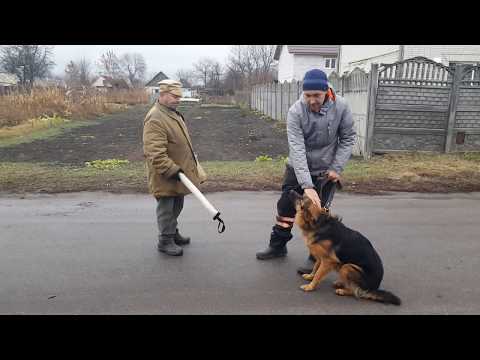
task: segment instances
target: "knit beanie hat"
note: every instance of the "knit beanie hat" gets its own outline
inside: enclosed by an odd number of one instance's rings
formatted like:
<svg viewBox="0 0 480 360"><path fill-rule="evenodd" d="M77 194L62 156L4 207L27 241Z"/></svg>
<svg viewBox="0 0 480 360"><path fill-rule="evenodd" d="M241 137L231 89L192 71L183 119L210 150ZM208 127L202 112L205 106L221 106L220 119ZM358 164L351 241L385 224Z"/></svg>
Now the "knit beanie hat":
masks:
<svg viewBox="0 0 480 360"><path fill-rule="evenodd" d="M316 90L327 91L329 87L327 75L326 76L325 72L319 69L312 69L314 70L307 71L304 77L303 84L303 91Z"/></svg>

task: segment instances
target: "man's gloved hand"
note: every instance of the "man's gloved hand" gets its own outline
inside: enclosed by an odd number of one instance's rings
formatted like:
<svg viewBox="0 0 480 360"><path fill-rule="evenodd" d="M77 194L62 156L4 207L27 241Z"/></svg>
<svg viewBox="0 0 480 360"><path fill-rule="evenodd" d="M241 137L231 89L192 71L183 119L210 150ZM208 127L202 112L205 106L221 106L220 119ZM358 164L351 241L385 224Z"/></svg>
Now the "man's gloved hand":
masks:
<svg viewBox="0 0 480 360"><path fill-rule="evenodd" d="M327 171L326 175L330 181L336 182L340 180L340 175L336 172L334 170L330 170L328 171Z"/></svg>
<svg viewBox="0 0 480 360"><path fill-rule="evenodd" d="M178 180L176 181L181 181L179 175L179 174L184 172L183 171L182 169L179 169L175 174L171 176L171 179Z"/></svg>

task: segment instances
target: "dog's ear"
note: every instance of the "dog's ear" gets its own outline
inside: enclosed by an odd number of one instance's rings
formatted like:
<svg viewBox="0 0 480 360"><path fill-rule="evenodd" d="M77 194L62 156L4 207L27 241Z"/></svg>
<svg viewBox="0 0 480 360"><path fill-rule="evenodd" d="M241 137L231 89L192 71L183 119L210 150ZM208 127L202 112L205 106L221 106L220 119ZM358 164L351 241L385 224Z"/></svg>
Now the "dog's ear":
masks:
<svg viewBox="0 0 480 360"><path fill-rule="evenodd" d="M288 195L289 199L295 204L295 207L297 203L302 200L302 195L301 195L296 191L292 189L292 190L289 191Z"/></svg>

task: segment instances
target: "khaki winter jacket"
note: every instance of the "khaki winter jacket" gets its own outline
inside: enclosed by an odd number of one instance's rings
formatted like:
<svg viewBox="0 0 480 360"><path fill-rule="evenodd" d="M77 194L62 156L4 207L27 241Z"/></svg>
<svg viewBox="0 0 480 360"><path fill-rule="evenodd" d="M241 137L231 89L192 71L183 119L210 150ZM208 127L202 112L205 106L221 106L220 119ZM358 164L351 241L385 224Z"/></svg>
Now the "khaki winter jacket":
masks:
<svg viewBox="0 0 480 360"><path fill-rule="evenodd" d="M144 119L143 140L144 155L146 159L146 164L149 190L155 197L176 196L189 194L190 192L181 182L171 178L181 169L190 180L197 186L207 178L204 174L197 166L197 160L193 150L191 140L182 115L178 112L156 102Z"/></svg>

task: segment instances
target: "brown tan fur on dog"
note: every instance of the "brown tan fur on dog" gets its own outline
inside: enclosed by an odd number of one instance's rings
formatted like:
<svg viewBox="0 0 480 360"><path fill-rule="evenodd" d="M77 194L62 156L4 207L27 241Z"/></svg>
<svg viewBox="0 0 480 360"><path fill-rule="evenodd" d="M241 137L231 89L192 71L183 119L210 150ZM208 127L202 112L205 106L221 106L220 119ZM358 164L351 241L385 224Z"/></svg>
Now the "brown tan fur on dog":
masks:
<svg viewBox="0 0 480 360"><path fill-rule="evenodd" d="M296 211L295 222L302 232L305 243L313 257L316 259L313 270L311 274L304 274L303 278L307 280L311 280L310 284L302 285L301 288L306 291L310 291L314 290L326 275L333 270L338 271L341 265L341 263L332 249L332 241L328 240L324 240L319 243L315 243L315 232L313 231L313 224L321 215L325 215L326 213L325 209L321 209L316 206L308 198L304 197L304 200L300 203L296 203Z"/></svg>
<svg viewBox="0 0 480 360"><path fill-rule="evenodd" d="M338 258L332 246L333 241L328 239L322 240L316 240L316 234L320 217L332 217L336 220L340 220L338 217L331 215L327 209L317 207L305 194L301 200L297 200L295 204L296 210L295 222L302 232L305 243L313 257L316 259L313 270L310 274L304 274L303 278L311 283L300 286L303 291L313 291L325 277L329 273L334 270L338 272L339 278L333 285L336 290L336 295L346 296L350 296L399 305L401 301L396 296L388 292L380 290L372 291L363 290L360 286L363 271L360 266L353 264L343 264Z"/></svg>

